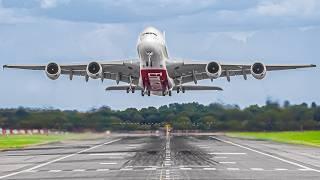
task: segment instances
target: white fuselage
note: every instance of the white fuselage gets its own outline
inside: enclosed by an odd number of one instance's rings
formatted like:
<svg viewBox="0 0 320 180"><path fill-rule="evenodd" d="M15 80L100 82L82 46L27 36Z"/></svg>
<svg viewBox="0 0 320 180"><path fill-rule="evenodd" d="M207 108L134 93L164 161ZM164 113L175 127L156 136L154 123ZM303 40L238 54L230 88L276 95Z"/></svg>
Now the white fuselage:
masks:
<svg viewBox="0 0 320 180"><path fill-rule="evenodd" d="M138 85L146 91L150 91L152 94L159 95L165 94L173 88L174 84L173 79L169 77L166 67L166 61L169 60L164 36L158 29L152 27L148 27L141 33L138 40L137 47L138 54L140 61L140 76Z"/></svg>

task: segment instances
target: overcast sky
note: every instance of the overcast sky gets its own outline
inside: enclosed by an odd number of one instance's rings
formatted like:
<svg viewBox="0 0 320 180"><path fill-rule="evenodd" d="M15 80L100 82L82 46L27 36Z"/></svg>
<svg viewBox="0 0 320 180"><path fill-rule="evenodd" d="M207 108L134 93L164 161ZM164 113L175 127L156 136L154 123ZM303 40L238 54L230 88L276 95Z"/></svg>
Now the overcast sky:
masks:
<svg viewBox="0 0 320 180"><path fill-rule="evenodd" d="M23 64L36 63L45 64L50 61L55 61L59 63L88 62L97 59L113 60L137 57L136 43L139 32L147 26L154 26L166 32L166 39L170 58L174 57L207 61L214 60L222 62L249 63L260 61L269 64L320 64L320 0L225 0L221 1L211 0L90 0L0 0L0 64ZM141 97L140 93L130 94L123 92L104 92L105 86L114 85L115 81L90 80L87 84L83 77L76 77L73 81L69 81L67 76L62 76L56 81L49 80L43 72L35 71L11 70L0 70L0 107L52 107L56 108L86 110L104 105L117 109L132 107L140 108L150 106L158 106L176 102L197 102L205 104L220 102L228 104L237 104L243 107L253 104L264 104L267 98L281 102L288 99L293 103L311 102L315 101L320 105L320 74L319 67L314 69L296 70L268 73L264 80L256 80L251 77L246 81L241 77L233 77L230 84L223 78L212 83L225 89L221 92L188 92L184 94L173 93L173 97ZM204 80L200 84L211 85L210 80Z"/></svg>

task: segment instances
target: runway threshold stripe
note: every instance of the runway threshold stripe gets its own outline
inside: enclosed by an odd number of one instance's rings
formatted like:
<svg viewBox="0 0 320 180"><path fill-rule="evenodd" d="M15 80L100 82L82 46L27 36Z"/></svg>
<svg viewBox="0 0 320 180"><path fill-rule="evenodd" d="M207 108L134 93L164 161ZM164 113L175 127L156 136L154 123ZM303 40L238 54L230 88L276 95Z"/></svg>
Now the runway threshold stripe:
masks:
<svg viewBox="0 0 320 180"><path fill-rule="evenodd" d="M271 158L276 159L283 162L293 165L297 166L304 169L308 169L312 171L319 172L320 174L320 170L311 168L297 163L295 162L290 161L276 156L259 151L242 145L229 141L223 140L222 139L211 136L210 137L212 138L225 143L230 144L234 146L236 146L250 151L263 155Z"/></svg>
<svg viewBox="0 0 320 180"><path fill-rule="evenodd" d="M84 152L90 151L90 150L98 148L102 146L110 144L121 140L121 138L119 139L117 139L104 143L88 148L69 155L65 156L49 161L45 163L40 164L31 168L12 173L2 176L0 176L0 179L2 179L16 175L21 174L21 173L31 171L45 166L56 162L67 158L72 157L78 154L80 154Z"/></svg>

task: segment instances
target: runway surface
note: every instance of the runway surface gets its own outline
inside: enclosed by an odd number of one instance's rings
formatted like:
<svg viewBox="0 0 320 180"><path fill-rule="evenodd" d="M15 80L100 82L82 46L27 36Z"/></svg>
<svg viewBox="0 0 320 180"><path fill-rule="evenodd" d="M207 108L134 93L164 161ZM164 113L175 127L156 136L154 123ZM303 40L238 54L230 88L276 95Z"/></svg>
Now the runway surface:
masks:
<svg viewBox="0 0 320 180"><path fill-rule="evenodd" d="M72 141L40 146L22 150L0 152L0 179L97 179L135 179L139 180L146 179L291 179L320 179L320 153L318 148L314 148L301 146L285 145L275 143L247 140L232 139L222 136L215 135L211 136L153 136L131 137L108 137L103 139L80 141Z"/></svg>

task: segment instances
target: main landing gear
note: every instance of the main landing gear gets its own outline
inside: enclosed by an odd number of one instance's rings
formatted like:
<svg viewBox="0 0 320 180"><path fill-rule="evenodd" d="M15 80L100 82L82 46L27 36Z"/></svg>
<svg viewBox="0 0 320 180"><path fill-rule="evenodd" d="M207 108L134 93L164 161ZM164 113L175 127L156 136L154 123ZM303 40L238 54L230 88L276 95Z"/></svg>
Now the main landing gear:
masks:
<svg viewBox="0 0 320 180"><path fill-rule="evenodd" d="M148 97L149 96L151 95L151 91L149 90L141 90L141 94L143 97L146 93Z"/></svg>
<svg viewBox="0 0 320 180"><path fill-rule="evenodd" d="M133 93L135 93L135 87L130 87L132 88L128 87L126 90L127 94L128 93L131 91Z"/></svg>
<svg viewBox="0 0 320 180"><path fill-rule="evenodd" d="M183 93L185 93L185 89L182 87L178 87L177 89L177 93L180 93L180 91Z"/></svg>

